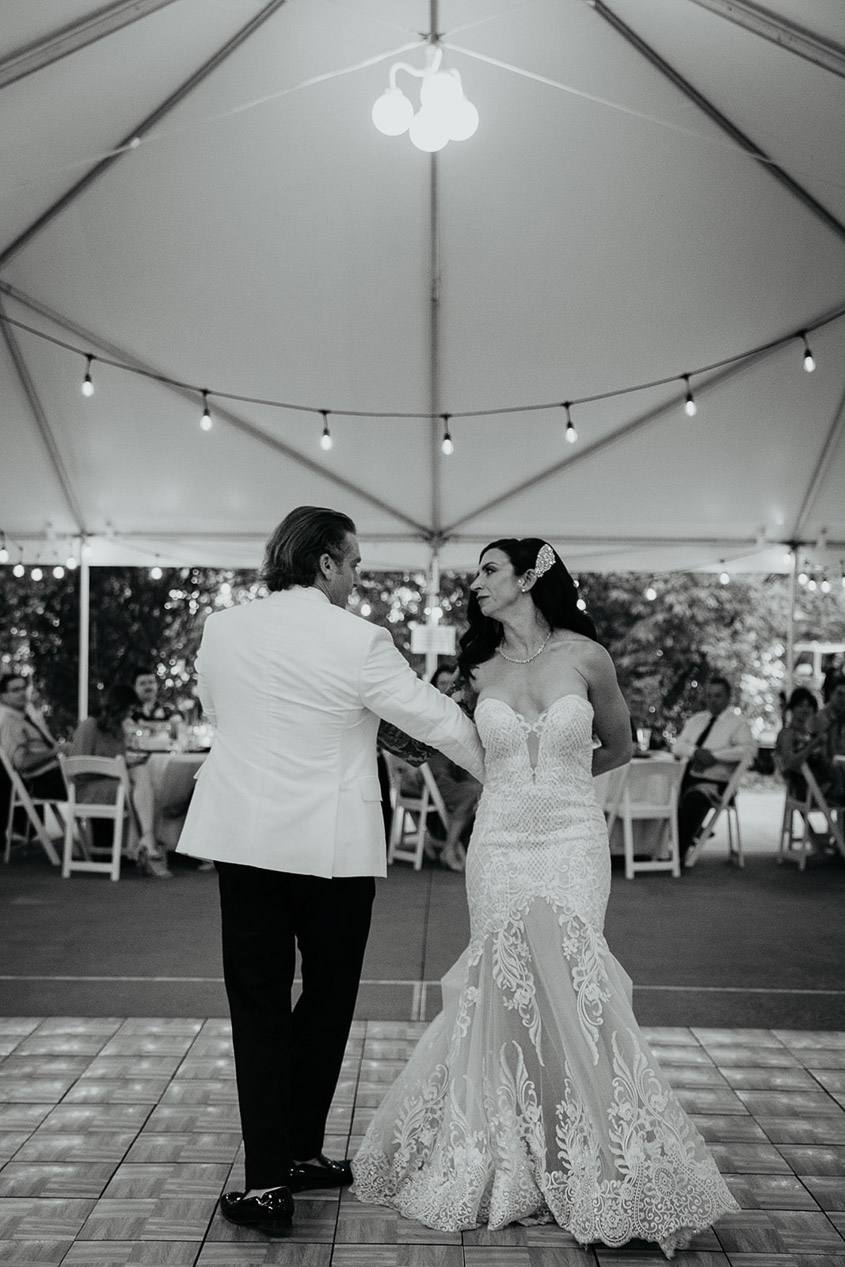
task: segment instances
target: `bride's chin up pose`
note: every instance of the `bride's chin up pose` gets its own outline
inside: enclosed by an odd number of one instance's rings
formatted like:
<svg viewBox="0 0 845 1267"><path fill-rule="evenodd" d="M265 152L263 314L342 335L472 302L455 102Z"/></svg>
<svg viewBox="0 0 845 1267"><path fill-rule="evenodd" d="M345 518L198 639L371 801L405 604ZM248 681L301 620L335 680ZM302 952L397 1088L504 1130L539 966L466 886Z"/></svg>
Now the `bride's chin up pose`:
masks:
<svg viewBox="0 0 845 1267"><path fill-rule="evenodd" d="M609 951L602 929L610 885L610 858L604 817L594 795L593 776L631 759L630 723L610 657L598 642L592 621L578 608L576 586L552 546L536 538L498 540L483 550L469 605L469 628L461 640L461 668L478 696L475 718L485 750L486 778L468 854L466 877L471 926L470 945L442 982L444 1005L375 1115L352 1167L359 1200L386 1205L431 1227L452 1231L554 1220L582 1242L619 1247L635 1237L659 1243L667 1257L724 1213L738 1208L696 1129L684 1112L641 1034L632 1011L630 980Z"/></svg>

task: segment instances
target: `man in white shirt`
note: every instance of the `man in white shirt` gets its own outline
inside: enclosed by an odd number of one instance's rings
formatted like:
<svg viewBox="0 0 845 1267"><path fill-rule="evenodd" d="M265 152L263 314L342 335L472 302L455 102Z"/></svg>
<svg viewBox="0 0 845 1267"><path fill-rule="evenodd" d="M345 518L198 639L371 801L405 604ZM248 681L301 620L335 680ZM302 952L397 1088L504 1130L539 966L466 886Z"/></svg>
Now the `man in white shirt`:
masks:
<svg viewBox="0 0 845 1267"><path fill-rule="evenodd" d="M53 737L40 713L33 709L28 702L27 678L11 672L0 681L0 744L32 794L49 799L65 800L67 795L63 777L59 768L58 755L66 746Z"/></svg>
<svg viewBox="0 0 845 1267"><path fill-rule="evenodd" d="M329 1160L322 1154L325 1126L352 1020L377 877L386 874L384 829L376 761L376 736L380 719L433 746L483 779L483 752L474 726L452 700L416 676L386 631L345 610L360 560L353 521L336 511L301 506L289 514L268 540L262 573L269 596L213 614L206 621L197 667L200 700L216 731L212 750L200 773L177 851L215 860L220 884L224 974L231 1015L240 1113L245 1146L245 1191L224 1194L219 1207L228 1220L278 1233L291 1225L294 1191L351 1183L350 1163ZM302 994L292 1012L290 1000L297 946L302 956Z"/></svg>
<svg viewBox="0 0 845 1267"><path fill-rule="evenodd" d="M709 809L718 802L738 763L747 755L756 753L757 746L748 723L738 712L730 708L731 686L724 677L717 676L710 679L705 691L705 710L694 714L685 724L673 747L674 756L689 759L682 784L678 810L679 843L682 862L694 842Z"/></svg>

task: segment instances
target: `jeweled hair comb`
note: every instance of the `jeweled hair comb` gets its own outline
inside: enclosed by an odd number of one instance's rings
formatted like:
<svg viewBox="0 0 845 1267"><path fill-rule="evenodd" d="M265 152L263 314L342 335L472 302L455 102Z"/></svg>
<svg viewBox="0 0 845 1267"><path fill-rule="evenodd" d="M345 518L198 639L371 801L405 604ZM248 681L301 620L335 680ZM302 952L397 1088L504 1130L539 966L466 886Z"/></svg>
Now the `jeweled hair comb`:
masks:
<svg viewBox="0 0 845 1267"><path fill-rule="evenodd" d="M544 543L539 550L534 567L535 574L538 578L545 574L553 565L555 561L555 556L554 551L548 543Z"/></svg>

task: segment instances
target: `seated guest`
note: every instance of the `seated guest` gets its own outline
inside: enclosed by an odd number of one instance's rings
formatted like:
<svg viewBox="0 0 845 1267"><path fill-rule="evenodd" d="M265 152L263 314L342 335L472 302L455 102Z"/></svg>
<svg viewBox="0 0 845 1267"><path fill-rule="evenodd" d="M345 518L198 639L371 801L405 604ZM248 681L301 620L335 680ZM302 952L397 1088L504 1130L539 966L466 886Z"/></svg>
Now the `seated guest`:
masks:
<svg viewBox="0 0 845 1267"><path fill-rule="evenodd" d="M135 668L130 682L137 698L131 714L132 720L140 722L147 721L166 721L174 716L173 710L168 710L158 699L159 680L153 667L140 665Z"/></svg>
<svg viewBox="0 0 845 1267"><path fill-rule="evenodd" d="M125 722L131 722L131 714L137 702L135 690L124 684L118 684L111 689L96 717L90 717L80 722L75 731L70 751L71 756L87 755L107 757L124 756L128 768L131 804L138 829L137 845L133 839L126 851L127 855L136 859L139 868L144 874L158 878L170 878L172 874L167 865L166 854L158 845L155 834L156 812L155 793L148 766L148 754L127 751ZM114 779L91 777L79 780L77 798L83 804L116 800L117 789Z"/></svg>
<svg viewBox="0 0 845 1267"><path fill-rule="evenodd" d="M681 860L683 861L694 842L709 809L717 804L738 763L746 756L755 754L757 746L747 721L729 706L732 688L724 677L717 676L710 679L705 691L705 710L697 713L685 723L673 749L675 756L689 759L681 787L678 811L678 824Z"/></svg>
<svg viewBox="0 0 845 1267"><path fill-rule="evenodd" d="M838 806L845 804L845 760L845 716L845 676L840 675L829 680L828 704L819 711L813 726L814 734L822 741L816 758L820 785L827 799Z"/></svg>
<svg viewBox="0 0 845 1267"><path fill-rule="evenodd" d="M802 765L807 762L815 774L819 777L818 757L823 746L823 738L813 732L813 727L818 711L818 702L810 689L799 687L793 691L786 704L784 725L776 738L775 747L776 764L786 783L789 794L802 801L807 795L806 781L801 772ZM824 853L825 839L810 826L812 850L818 853Z"/></svg>
<svg viewBox="0 0 845 1267"><path fill-rule="evenodd" d="M427 760L449 815L450 823L445 839L436 854L441 865L451 870L463 871L466 861L466 851L464 840L472 825L482 788L480 782L437 750ZM448 693L458 678L459 669L455 663L447 661L438 666L429 681L444 693ZM430 848L436 850L434 842Z"/></svg>
<svg viewBox="0 0 845 1267"><path fill-rule="evenodd" d="M66 789L58 761L58 753L64 749L64 744L53 737L42 715L29 706L27 694L27 678L11 672L0 681L0 744L31 794L56 801L66 801Z"/></svg>

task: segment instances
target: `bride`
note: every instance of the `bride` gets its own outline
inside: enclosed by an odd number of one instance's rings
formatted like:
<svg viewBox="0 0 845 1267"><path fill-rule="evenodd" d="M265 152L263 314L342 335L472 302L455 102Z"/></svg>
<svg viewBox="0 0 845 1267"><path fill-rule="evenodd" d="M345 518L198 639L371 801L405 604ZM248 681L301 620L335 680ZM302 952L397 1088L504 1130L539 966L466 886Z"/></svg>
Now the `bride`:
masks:
<svg viewBox="0 0 845 1267"><path fill-rule="evenodd" d="M536 538L498 540L485 548L474 580L459 663L478 695L475 719L486 752L486 779L468 855L466 877L471 929L470 945L443 980L443 1010L430 1026L372 1120L353 1165L357 1198L389 1206L432 1227L452 1231L554 1220L582 1242L619 1247L635 1237L658 1242L667 1257L725 1212L738 1209L697 1131L677 1100L638 1028L631 1007L631 981L611 954L602 932L611 881L606 825L593 791L592 777L631 759L630 722L609 655L598 642L592 621L578 608L575 584L552 546Z"/></svg>

